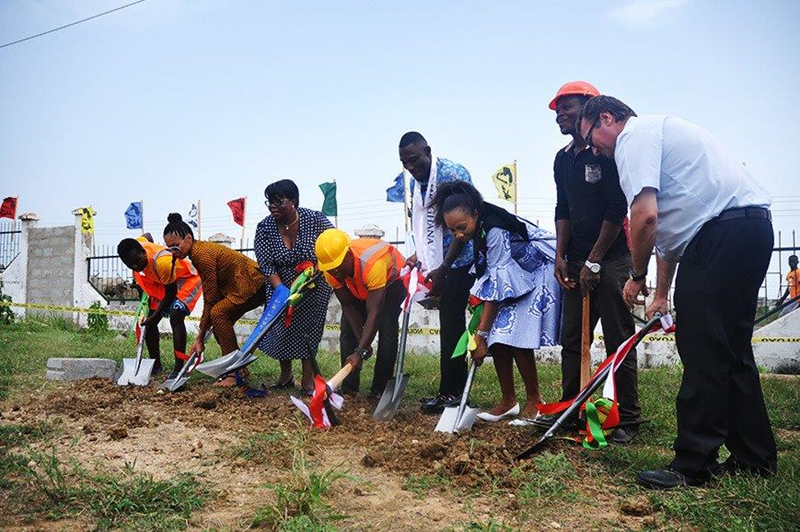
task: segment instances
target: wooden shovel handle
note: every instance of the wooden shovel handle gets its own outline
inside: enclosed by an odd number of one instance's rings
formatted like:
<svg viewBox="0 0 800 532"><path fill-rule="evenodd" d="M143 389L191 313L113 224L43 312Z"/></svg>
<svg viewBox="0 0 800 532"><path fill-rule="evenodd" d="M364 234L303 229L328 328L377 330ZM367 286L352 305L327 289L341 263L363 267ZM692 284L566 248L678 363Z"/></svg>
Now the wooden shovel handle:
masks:
<svg viewBox="0 0 800 532"><path fill-rule="evenodd" d="M582 318L581 341L581 354L580 377L580 387L583 388L589 380L591 367L590 352L591 335L590 326L590 292L583 293L582 306Z"/></svg>
<svg viewBox="0 0 800 532"><path fill-rule="evenodd" d="M351 373L352 369L352 364L348 363L328 381L329 386L334 390L338 389L345 378Z"/></svg>

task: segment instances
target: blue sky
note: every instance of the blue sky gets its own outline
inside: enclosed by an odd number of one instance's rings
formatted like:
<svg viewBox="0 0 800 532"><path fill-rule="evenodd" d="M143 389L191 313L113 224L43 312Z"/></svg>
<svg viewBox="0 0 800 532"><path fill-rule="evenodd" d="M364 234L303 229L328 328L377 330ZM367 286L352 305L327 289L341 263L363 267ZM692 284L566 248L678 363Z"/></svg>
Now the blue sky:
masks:
<svg viewBox="0 0 800 532"><path fill-rule="evenodd" d="M383 202L385 189L400 170L396 146L402 133L415 129L426 135L436 154L465 164L482 192L494 196L489 176L498 165L518 160L522 214L551 228L555 193L551 167L556 150L566 144L547 105L561 83L582 78L631 105L639 114L668 113L702 125L718 136L774 194L775 228L790 232L800 222L800 195L796 184L800 158L794 137L800 130L798 106L790 89L800 87L800 2L667 0L578 3L518 1L294 2L198 0L148 0L142 4L36 39L0 50L0 196L19 195L21 210L38 212L44 226L71 223L71 209L91 204L97 211L97 241L110 244L136 232L125 230L123 213L131 200L145 199L145 226L159 237L170 211L187 212L192 202L202 198L204 235L219 231L239 237L225 201L247 195L249 235L266 212L262 190L270 181L292 177L301 188L301 204L317 209L323 200L317 184L335 178L339 186L340 226L349 231L368 221L382 225L392 238L402 223L399 206ZM3 0L0 4L0 45L123 5L125 0Z"/></svg>

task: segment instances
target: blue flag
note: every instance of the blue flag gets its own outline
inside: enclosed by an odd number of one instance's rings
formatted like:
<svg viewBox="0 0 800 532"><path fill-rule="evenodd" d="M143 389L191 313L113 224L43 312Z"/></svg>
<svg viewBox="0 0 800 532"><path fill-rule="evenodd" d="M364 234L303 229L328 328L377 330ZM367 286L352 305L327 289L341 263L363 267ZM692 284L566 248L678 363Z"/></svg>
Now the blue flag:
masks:
<svg viewBox="0 0 800 532"><path fill-rule="evenodd" d="M402 172L394 179L394 185L390 187L386 190L386 202L404 202L405 195L404 192L404 176Z"/></svg>
<svg viewBox="0 0 800 532"><path fill-rule="evenodd" d="M142 213L142 202L132 202L129 206L127 210L125 211L126 225L128 229L139 229L143 228Z"/></svg>

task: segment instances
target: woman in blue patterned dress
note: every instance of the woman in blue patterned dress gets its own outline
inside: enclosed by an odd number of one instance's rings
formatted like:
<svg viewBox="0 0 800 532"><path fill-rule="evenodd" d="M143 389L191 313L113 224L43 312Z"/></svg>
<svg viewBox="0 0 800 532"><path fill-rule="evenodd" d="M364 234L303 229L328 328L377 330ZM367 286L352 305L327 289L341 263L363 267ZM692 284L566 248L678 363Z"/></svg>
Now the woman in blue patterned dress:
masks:
<svg viewBox="0 0 800 532"><path fill-rule="evenodd" d="M537 405L542 403L533 350L543 346L555 345L559 334L561 292L553 274L555 258L555 236L500 208L484 201L481 194L470 184L463 181L441 184L432 201L437 208L436 223L446 226L458 240L473 242L475 255L474 265L476 281L470 293L486 303L475 337L477 347L472 353L473 360L479 365L490 351L503 393L501 402L492 409L478 415L484 420L495 421L520 414L521 422L534 419L538 412ZM513 375L514 360L519 370L526 390L526 400L522 409L516 399Z"/></svg>
<svg viewBox="0 0 800 532"><path fill-rule="evenodd" d="M266 186L265 194L270 214L258 224L254 245L258 264L266 279L267 302L276 288L281 283L289 288L301 271L303 262L317 262L314 245L318 236L332 225L326 216L319 212L299 207L299 191L292 180L281 180ZM280 362L281 375L271 389L293 388L292 359L302 360L302 386L304 390L313 390L313 375L310 357L315 355L322 336L329 300L332 290L324 280L320 279L316 287L307 294L294 311L290 327L285 327L283 320L276 324L265 336L259 345L260 349Z"/></svg>

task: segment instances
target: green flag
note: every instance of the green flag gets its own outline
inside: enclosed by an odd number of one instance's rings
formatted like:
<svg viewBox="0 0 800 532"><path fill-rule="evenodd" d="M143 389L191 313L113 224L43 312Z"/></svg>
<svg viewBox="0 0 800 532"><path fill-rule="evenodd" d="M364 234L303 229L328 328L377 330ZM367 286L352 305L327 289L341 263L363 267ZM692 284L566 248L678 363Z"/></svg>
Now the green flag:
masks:
<svg viewBox="0 0 800 532"><path fill-rule="evenodd" d="M324 199L321 211L325 216L337 216L336 184L335 180L334 182L324 183L320 184L319 187L324 195Z"/></svg>

